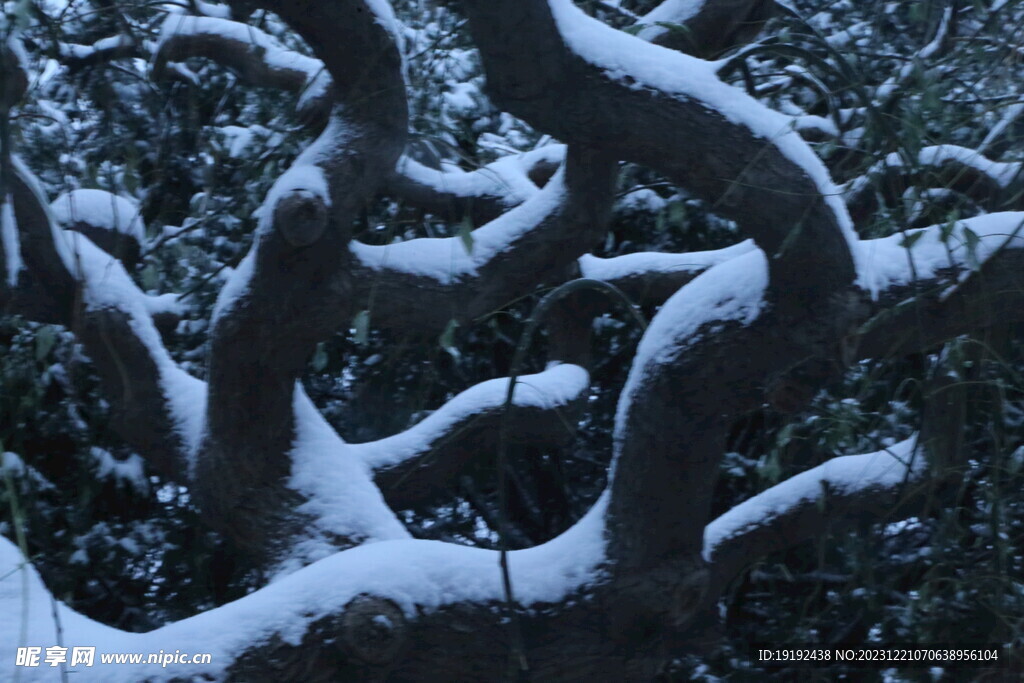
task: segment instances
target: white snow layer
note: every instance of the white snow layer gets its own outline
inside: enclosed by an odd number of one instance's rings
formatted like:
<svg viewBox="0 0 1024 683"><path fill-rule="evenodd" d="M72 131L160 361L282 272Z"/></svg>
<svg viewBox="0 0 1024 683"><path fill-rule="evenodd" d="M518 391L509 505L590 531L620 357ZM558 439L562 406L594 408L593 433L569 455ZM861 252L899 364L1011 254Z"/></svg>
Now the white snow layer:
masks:
<svg viewBox="0 0 1024 683"><path fill-rule="evenodd" d="M67 225L81 222L97 228L110 230L133 237L141 244L145 238L145 227L137 206L133 201L103 190L93 189L78 189L61 195L50 205L55 219L60 225Z"/></svg>
<svg viewBox="0 0 1024 683"><path fill-rule="evenodd" d="M358 542L408 538L409 534L387 505L372 479L372 472L360 459L349 452L350 447L327 422L303 390L301 384L296 383L293 401L296 434L290 454L292 469L289 487L305 495L308 499L298 510L313 517L319 530L329 534L343 534ZM277 570L278 577L337 551L330 540L317 534L310 534Z"/></svg>
<svg viewBox="0 0 1024 683"><path fill-rule="evenodd" d="M582 256L578 261L582 277L605 281L610 281L652 273L661 273L702 271L741 255L758 249L753 241L748 239L732 246L716 250L682 253L644 252L624 255L606 259L589 255Z"/></svg>
<svg viewBox="0 0 1024 683"><path fill-rule="evenodd" d="M657 24L662 23L682 24L697 14L706 3L706 0L665 0L640 19L638 23L644 26L636 35L646 41L654 41L669 31L669 28Z"/></svg>
<svg viewBox="0 0 1024 683"><path fill-rule="evenodd" d="M569 0L547 0L562 36L569 48L584 60L603 70L613 80L632 79L630 87L638 89L649 88L700 103L774 146L786 157L803 170L814 183L833 213L849 245L855 265L859 264L858 241L846 207L824 164L796 131L791 117L769 109L739 89L717 79L715 64L655 45L608 26L587 15ZM688 3L684 0L678 4L699 8L703 3ZM672 7L663 11L681 12L680 8Z"/></svg>
<svg viewBox="0 0 1024 683"><path fill-rule="evenodd" d="M361 444L349 444L346 448L371 469L393 466L411 457L425 452L425 448L445 434L451 432L452 427L469 416L500 408L505 404L509 378L499 378L480 383L460 393L429 416L408 430L380 440ZM570 364L555 364L540 373L518 377L512 402L516 406L552 409L567 405L582 395L589 386L589 374L581 367Z"/></svg>
<svg viewBox="0 0 1024 683"><path fill-rule="evenodd" d="M932 226L886 237L862 242L861 252L865 268L856 283L873 295L890 287L909 284L916 279L926 279L936 276L940 270L950 268L968 272L973 267L978 267L1002 248L1024 248L1024 212L1002 212L965 219L949 226Z"/></svg>
<svg viewBox="0 0 1024 683"><path fill-rule="evenodd" d="M332 117L320 136L300 154L286 172L277 178L260 207L255 212L259 222L253 244L238 266L230 275L219 293L213 309L211 322L214 322L232 308L238 300L248 292L249 285L254 275L258 250L263 237L273 229L273 216L277 203L287 194L296 193L321 199L327 208L332 205L329 184L322 165L336 150L344 149L346 140L351 137L351 133L337 117Z"/></svg>
<svg viewBox="0 0 1024 683"><path fill-rule="evenodd" d="M657 367L670 362L687 346L693 343L694 335L703 324L736 321L748 326L759 316L764 304L764 293L768 284L768 264L762 250L753 250L719 264L701 274L670 297L654 317L638 346L628 378L619 399L614 435L617 452L623 437L630 407L639 392L643 390L643 381L652 372L658 372Z"/></svg>
<svg viewBox="0 0 1024 683"><path fill-rule="evenodd" d="M21 254L19 233L13 206L13 199L9 194L3 201L2 207L0 207L0 245L3 246L7 285L12 288L17 286L19 273L23 266Z"/></svg>
<svg viewBox="0 0 1024 683"><path fill-rule="evenodd" d="M1020 175L1023 164L1019 162L999 162L991 161L976 150L955 145L946 144L926 147L919 152L918 163L923 166L938 166L948 161L958 162L972 168L989 177L1003 188L1007 187L1014 179ZM892 153L886 157L885 164L890 167L899 167L903 165L902 160L898 154Z"/></svg>
<svg viewBox="0 0 1024 683"><path fill-rule="evenodd" d="M237 654L276 633L289 643L297 644L311 622L338 611L356 596L366 593L392 600L412 619L419 609L428 611L460 601L496 601L504 599L497 552L426 540L397 540L366 545L327 557L232 603L146 633L127 633L99 624L56 602L63 646L97 646L96 664L92 668L74 667L76 680L110 683L221 675ZM509 552L510 573L518 602L527 605L558 601L599 577L605 556L604 521L607 499L606 493L578 523L560 536L538 547ZM0 621L0 642L10 645L0 649L0 670L12 672L17 645L49 647L58 643L50 595L32 566L25 563L17 546L0 537L0 612L9 616ZM211 653L212 665L100 665L99 653L155 652ZM19 668L23 682L59 680L59 668Z"/></svg>
<svg viewBox="0 0 1024 683"><path fill-rule="evenodd" d="M307 74L307 83L311 83L324 68L320 60L306 56L285 47L276 39L256 27L222 18L191 16L171 13L163 23L157 46L157 52L167 40L177 35L214 35L252 45L262 50L261 59L272 68L299 71Z"/></svg>
<svg viewBox="0 0 1024 683"><path fill-rule="evenodd" d="M540 191L527 175L530 166L540 161L561 162L565 152L565 146L557 143L523 153L505 156L475 171L467 172L455 167L440 170L432 169L408 157L402 157L398 162L397 171L415 182L432 188L437 191L449 193L460 197L500 196L508 207L514 206L522 203L536 195Z"/></svg>
<svg viewBox="0 0 1024 683"><path fill-rule="evenodd" d="M201 435L206 403L205 383L193 377L179 367L169 355L151 318L151 310L175 310L177 306L169 304L166 297L150 297L141 292L118 260L96 246L81 233L60 229L38 180L17 156L12 156L15 170L35 195L38 202L48 216L54 247L65 267L82 285L83 303L90 309L114 308L128 315L130 326L140 342L145 345L159 372L161 386L179 435L191 454L196 451Z"/></svg>
<svg viewBox="0 0 1024 683"><path fill-rule="evenodd" d="M194 454L198 447L205 415L206 395L205 383L193 377L179 367L166 350L151 318L150 310L161 303L161 297L148 297L139 290L118 260L97 247L83 234L64 230L56 238L61 244L66 267L83 285L83 300L89 309L111 308L127 313L129 324L136 336L146 347L159 372L161 386L179 435L190 454Z"/></svg>
<svg viewBox="0 0 1024 683"><path fill-rule="evenodd" d="M848 495L873 489L892 489L922 473L926 464L924 454L917 448L917 435L875 453L835 457L816 467L801 473L776 485L738 505L716 519L705 528L704 541L704 559L711 562L716 548L723 542L755 527L761 526L798 507L822 498L826 487L833 494Z"/></svg>
<svg viewBox="0 0 1024 683"><path fill-rule="evenodd" d="M566 193L564 182L564 169L560 169L544 188L527 201L472 232L472 245L470 251L461 237L441 238L420 238L383 246L366 245L353 240L349 249L364 265L375 270L384 268L432 278L441 284L450 284L466 277L473 277L478 270L498 254L510 248L513 243L560 209Z"/></svg>

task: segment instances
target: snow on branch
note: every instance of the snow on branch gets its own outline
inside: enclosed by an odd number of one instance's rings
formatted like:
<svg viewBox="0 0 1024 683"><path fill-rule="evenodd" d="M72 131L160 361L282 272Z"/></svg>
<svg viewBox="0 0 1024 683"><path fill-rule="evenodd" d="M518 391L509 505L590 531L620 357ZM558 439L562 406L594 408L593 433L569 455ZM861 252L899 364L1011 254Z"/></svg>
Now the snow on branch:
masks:
<svg viewBox="0 0 1024 683"><path fill-rule="evenodd" d="M60 195L50 206L55 218L61 225L66 226L82 223L95 228L109 230L132 237L140 244L145 238L145 227L136 205L133 201L106 191L94 189L79 189Z"/></svg>
<svg viewBox="0 0 1024 683"><path fill-rule="evenodd" d="M375 478L389 504L396 508L407 508L449 491L460 470L472 462L495 457L508 384L507 378L486 381L462 392L410 429L378 441L348 445L345 450L376 472ZM541 373L519 377L509 417L511 421L510 438L514 445L538 449L562 448L574 436L577 411L589 388L589 375L582 367L569 364L556 364Z"/></svg>
<svg viewBox="0 0 1024 683"><path fill-rule="evenodd" d="M415 426L401 433L377 441L348 445L347 450L373 470L392 468L411 458L419 456L430 450L440 441L458 432L470 421L492 416L503 410L509 379L504 378L485 381L457 395ZM540 373L518 377L513 407L532 408L549 411L565 408L583 397L589 385L589 375L583 368L569 364L556 364Z"/></svg>
<svg viewBox="0 0 1024 683"><path fill-rule="evenodd" d="M467 217L477 226L497 218L503 212L524 202L537 194L538 188L533 178L537 176L549 176L564 161L565 145L548 145L525 153L505 156L474 171L466 172L453 166L440 169L429 168L406 155L400 160L393 175L388 179L385 191L400 198L407 203L452 221L459 221Z"/></svg>
<svg viewBox="0 0 1024 683"><path fill-rule="evenodd" d="M266 85L297 91L325 70L321 61L286 48L275 38L256 27L226 19L172 14L167 17L162 26L155 57L157 63L197 56L202 56L225 64L240 71L247 81L257 83L270 80Z"/></svg>
<svg viewBox="0 0 1024 683"><path fill-rule="evenodd" d="M310 125L320 127L325 122L334 98L332 79L321 60L303 55L282 45L272 36L253 26L223 18L206 16L200 17L172 14L164 21L153 59L153 74L158 78L167 72L167 63L194 57L204 57L229 68L247 83L299 93L300 97L297 107L300 117Z"/></svg>
<svg viewBox="0 0 1024 683"><path fill-rule="evenodd" d="M756 36L763 25L775 12L775 0L666 0L638 19L637 24L640 29L637 36L652 43L704 58L714 57L727 49L747 42Z"/></svg>
<svg viewBox="0 0 1024 683"><path fill-rule="evenodd" d="M698 276L669 299L652 321L637 350L629 377L621 395L614 434L616 442L620 444L628 438L627 427L632 407L651 375L660 373L665 366L672 365L687 348L700 340L703 331L709 326L720 326L731 320L749 327L766 307L765 294L768 282L767 264L763 252L755 249L721 263Z"/></svg>
<svg viewBox="0 0 1024 683"><path fill-rule="evenodd" d="M893 153L871 167L866 174L850 181L842 188L851 212L859 223L873 215L878 208L880 194L888 203L899 201L903 190L911 187L948 189L959 193L992 210L1007 208L1006 203L1019 204L1021 194L1013 190L1024 182L1024 163L992 161L976 150L953 145L939 145L922 148L913 163L908 165L900 155Z"/></svg>
<svg viewBox="0 0 1024 683"><path fill-rule="evenodd" d="M902 288L917 282L924 283L945 274L948 287L954 288L994 256L1006 250L1024 250L1024 212L1002 212L972 218L945 225L908 231L888 237L862 242L863 266L857 284L876 298L888 290Z"/></svg>
<svg viewBox="0 0 1024 683"><path fill-rule="evenodd" d="M773 293L802 307L843 288L853 279L857 243L849 216L824 166L795 129L791 117L769 110L740 90L719 81L713 64L650 43L609 27L585 14L568 0L524 0L520 2L467 0L466 12L487 73L490 94L496 103L541 131L566 142L589 146L613 157L649 166L694 195L714 204L716 213L733 221L771 255ZM527 50L515 40L511 26L530 21L536 45ZM730 155L720 154L723 143L730 148Z"/></svg>
<svg viewBox="0 0 1024 683"><path fill-rule="evenodd" d="M806 366L813 382L824 382L829 367L854 360L841 353L840 339L852 340L858 357L897 350L918 351L946 338L1001 321L1020 320L1024 245L1024 213L999 213L861 243L862 269L851 297L826 318L804 323L769 304L767 262L761 250L748 252L711 267L673 295L654 318L641 341L616 414L611 512L621 526L614 544L616 556L632 560L657 552L660 546L672 543L684 548L693 545L693 530L677 529L654 542L634 546L629 539L665 512L665 502L645 508L635 501L674 491L679 519L692 519L707 512L709 482L713 482L730 417L763 404L773 381ZM673 467L684 470L669 477ZM650 463L664 461L662 468Z"/></svg>
<svg viewBox="0 0 1024 683"><path fill-rule="evenodd" d="M196 500L206 515L238 548L266 566L290 558L315 513L301 508L306 496L292 485L294 435L301 426L295 403L295 385L316 345L352 319L354 278L346 251L353 223L393 169L404 146L408 123L400 57L390 34L364 2L270 5L317 49L342 87L326 128L274 184L261 207L254 244L217 298L210 341L209 397L204 436L196 469ZM246 26L201 18L198 23L186 18L182 30L203 33L210 25L221 40L226 36L243 46ZM279 54L277 65L312 70L314 63ZM361 541L365 533L337 539L342 544ZM265 50L277 47L261 38L256 41ZM330 43L321 40L329 30Z"/></svg>
<svg viewBox="0 0 1024 683"><path fill-rule="evenodd" d="M85 45L62 42L58 44L58 59L73 71L92 65L129 57L139 56L142 52L137 41L130 35L115 35L98 40L90 45Z"/></svg>
<svg viewBox="0 0 1024 683"><path fill-rule="evenodd" d="M848 522L853 517L870 513L885 514L893 510L901 498L907 495L928 471L926 455L915 436L873 453L835 457L818 466L790 478L737 505L707 525L704 531L704 558L712 565L712 573L723 586L751 562L768 553L784 549L823 533L837 520Z"/></svg>
<svg viewBox="0 0 1024 683"><path fill-rule="evenodd" d="M735 245L716 250L682 253L646 252L629 254L605 259L587 254L578 260L581 276L610 283L620 289L636 303L660 305L684 285L709 268L757 249L753 240L746 240Z"/></svg>
<svg viewBox="0 0 1024 683"><path fill-rule="evenodd" d="M0 265L3 269L0 273L9 289L17 288L19 273L23 267L19 234L13 207L13 198L9 195L5 197L0 197L0 237L0 253L3 257L0 261Z"/></svg>
<svg viewBox="0 0 1024 683"><path fill-rule="evenodd" d="M412 648L424 640L422 630L454 627L430 618L441 609L462 604L479 611L480 618L496 624L502 615L493 608L503 597L497 552L433 541L401 540L377 543L334 554L231 603L145 633L128 633L97 623L57 602L16 546L0 536L0 611L12 617L0 621L0 640L11 645L0 652L0 669L12 670L17 645L86 644L97 647L97 653L160 652L170 643L180 652L212 654L210 663L102 665L97 654L94 666L77 675L89 680L133 683L140 680L168 680L204 676L219 680L230 676L241 659L260 656L268 647L306 649L301 659L316 659L323 644L310 644L303 638L327 618L331 629L332 666L339 668L339 680L360 680L360 665L366 665L365 639L379 638L383 615L370 615L370 625L345 616L365 610L361 606L382 610L389 618L383 623ZM557 602L600 579L605 554L604 519L607 497L603 497L577 524L553 540L537 547L509 552L510 573L516 583L518 600L523 606ZM22 668L22 680L49 680L53 674L49 667Z"/></svg>
<svg viewBox="0 0 1024 683"><path fill-rule="evenodd" d="M393 329L442 331L450 320L467 321L487 313L514 298L533 290L539 283L565 280L568 267L603 237L612 202L615 167L610 158L569 148L565 167L528 200L473 231L453 238L424 238L375 247L353 241L350 246L359 273L355 280L359 300L366 303L372 324Z"/></svg>
<svg viewBox="0 0 1024 683"><path fill-rule="evenodd" d="M92 189L78 189L61 195L50 205L54 218L61 226L82 233L103 250L117 257L130 269L141 259L141 250L146 237L145 224L134 201L102 190Z"/></svg>
<svg viewBox="0 0 1024 683"><path fill-rule="evenodd" d="M35 320L66 325L73 329L100 374L103 391L112 406L113 427L166 475L185 480L186 463L197 447L205 399L203 384L186 373L169 357L152 318L157 315L180 316L185 310L172 296L153 297L140 291L118 260L95 245L84 234L60 229L33 174L15 157L14 212L25 264L25 280L13 294L13 310Z"/></svg>

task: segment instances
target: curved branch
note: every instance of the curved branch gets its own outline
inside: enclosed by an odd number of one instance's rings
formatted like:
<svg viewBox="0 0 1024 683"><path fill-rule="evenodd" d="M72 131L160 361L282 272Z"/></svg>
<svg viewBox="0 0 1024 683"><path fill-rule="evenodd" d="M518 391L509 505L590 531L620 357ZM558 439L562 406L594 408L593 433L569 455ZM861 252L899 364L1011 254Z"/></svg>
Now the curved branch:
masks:
<svg viewBox="0 0 1024 683"><path fill-rule="evenodd" d="M333 83L322 61L285 48L265 32L242 23L216 18L173 15L165 21L154 59L154 76L161 77L169 60L181 60L191 57L204 57L230 69L249 84L279 89L300 94L298 109L300 118L309 127L322 129L336 97ZM471 173L454 170L441 171L429 168L407 156L402 158L384 186L384 192L395 195L412 206L426 210L444 219L456 222L468 217L475 225L485 224L538 192L533 177L547 181L564 156L564 145L553 146L501 159Z"/></svg>
<svg viewBox="0 0 1024 683"><path fill-rule="evenodd" d="M101 39L90 45L85 45L69 43L58 43L57 59L73 73L88 67L120 59L136 57L142 57L144 52L133 37L128 35L117 35Z"/></svg>
<svg viewBox="0 0 1024 683"><path fill-rule="evenodd" d="M777 13L776 0L666 0L641 18L636 24L643 27L636 35L655 44L703 58L713 58L733 47L747 43L759 33L766 22Z"/></svg>
<svg viewBox="0 0 1024 683"><path fill-rule="evenodd" d="M276 39L255 27L223 18L171 15L164 21L153 59L153 74L156 79L166 76L168 63L194 57L204 57L230 69L248 83L302 94L298 106L300 118L313 128L323 128L335 99L333 82L322 61L285 48Z"/></svg>
<svg viewBox="0 0 1024 683"><path fill-rule="evenodd" d="M481 459L496 451L498 435L508 383L508 379L494 379L474 386L459 394L417 425L399 434L376 441L346 446L346 451L375 471L375 479L389 505L396 509L409 508L450 490L460 471L470 463ZM587 394L590 379L586 370L575 365L559 364L541 373L519 377L511 416L513 427L510 431L512 446L538 450L562 448L575 434L576 413Z"/></svg>
<svg viewBox="0 0 1024 683"><path fill-rule="evenodd" d="M735 245L717 250L676 254L659 252L634 253L607 259L586 255L579 259L579 268L582 277L608 282L621 290L635 303L643 305L660 305L686 284L711 267L755 250L756 246L751 239Z"/></svg>
<svg viewBox="0 0 1024 683"><path fill-rule="evenodd" d="M63 227L83 234L104 251L117 258L128 268L132 268L140 261L142 245L145 239L145 227L138 209L134 203L124 198L102 190L88 189L79 189L60 195L51 205L51 210L56 221Z"/></svg>
<svg viewBox="0 0 1024 683"><path fill-rule="evenodd" d="M894 153L872 167L866 174L847 183L843 188L851 215L858 225L866 222L880 207L881 200L890 205L899 201L909 187L949 189L968 197L990 211L1024 209L1024 165L1020 162L993 162L977 151L954 145L940 145L923 148L919 154L914 167L908 167L900 156Z"/></svg>
<svg viewBox="0 0 1024 683"><path fill-rule="evenodd" d="M803 308L844 288L853 279L854 267L848 244L854 239L849 219L822 163L793 129L789 118L768 110L738 90L719 82L711 64L650 44L610 28L587 16L565 0L463 1L487 74L489 92L499 105L543 131L568 142L651 167L713 205L715 212L737 222L770 256L774 297ZM516 37L528 25L533 39L527 51ZM732 151L728 156L719 153L724 145Z"/></svg>
<svg viewBox="0 0 1024 683"><path fill-rule="evenodd" d="M327 65L339 89L340 100L325 131L274 184L263 205L253 247L220 293L215 310L210 344L209 403L203 446L197 468L196 502L237 547L262 561L283 560L301 539L296 531L310 520L299 508L307 497L288 479L294 469L293 441L301 424L296 415L295 384L317 344L350 320L353 271L347 252L352 223L395 165L405 141L407 112L397 48L370 8L374 3L354 1L341 3L268 3L312 44Z"/></svg>
<svg viewBox="0 0 1024 683"><path fill-rule="evenodd" d="M424 238L386 246L369 246L353 241L351 248L356 260L356 297L369 313L372 324L389 329L440 333L451 320L468 321L491 311L547 282L562 282L571 263L603 237L609 217L615 177L615 164L605 156L570 147L564 168L534 197L471 233L471 238Z"/></svg>
<svg viewBox="0 0 1024 683"><path fill-rule="evenodd" d="M506 156L472 172L432 169L407 156L400 160L394 174L387 181L385 191L414 207L422 209L451 222L458 222L467 219L476 227L497 218L506 211L517 206L537 194L539 186L547 183L564 160L565 150L564 145L549 145L526 153Z"/></svg>
<svg viewBox="0 0 1024 683"><path fill-rule="evenodd" d="M58 615L65 642L94 644L99 652L155 652L170 642L181 652L211 654L209 663L167 662L105 665L96 658L95 671L107 681L169 680L200 676L218 680L307 680L311 674L329 680L378 680L389 677L401 679L498 680L509 670L501 610L495 609L502 597L496 552L435 542L407 540L378 543L335 554L236 601L147 633L129 633L101 625L56 602L14 544L0 537L0 609L15 615L27 599L28 644L53 642L54 612ZM512 574L519 580L521 604L538 607L527 644L540 666L533 672L545 680L566 680L585 670L612 672L618 678L629 679L643 659L655 653L661 637L649 639L640 650L606 656L609 634L593 626L585 616L593 609L606 610L601 595L551 617L544 608L598 587L602 578L604 502L600 500L590 513L559 538L536 548L508 553ZM0 621L0 635L5 642L18 643L21 619ZM474 643L474 657L437 657L437 653L465 647L468 639ZM0 666L13 667L14 647L0 653Z"/></svg>
<svg viewBox="0 0 1024 683"><path fill-rule="evenodd" d="M900 502L912 496L912 491L922 483L928 470L926 457L915 436L874 453L836 457L780 483L732 508L709 524L704 531L704 557L709 563L714 582L719 589L715 595L752 562L767 554L786 549L801 542L821 535L837 524L848 525L861 517L883 518L893 514Z"/></svg>
<svg viewBox="0 0 1024 683"><path fill-rule="evenodd" d="M153 320L154 315L180 315L181 310L161 297L149 297L140 292L119 262L80 234L59 230L52 222L41 191L27 169L17 162L13 188L14 212L25 267L6 309L37 321L64 325L73 330L99 373L102 391L111 405L112 425L118 433L164 475L178 481L188 481L189 461L198 441L205 396L203 384L177 367L163 346Z"/></svg>

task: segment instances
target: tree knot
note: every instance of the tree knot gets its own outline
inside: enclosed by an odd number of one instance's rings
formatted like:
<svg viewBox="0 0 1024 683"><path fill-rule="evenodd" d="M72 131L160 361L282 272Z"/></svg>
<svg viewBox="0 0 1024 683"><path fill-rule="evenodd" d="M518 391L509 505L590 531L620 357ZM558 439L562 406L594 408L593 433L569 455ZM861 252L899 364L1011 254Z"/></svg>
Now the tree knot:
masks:
<svg viewBox="0 0 1024 683"><path fill-rule="evenodd" d="M407 639L408 628L405 617L400 608L392 601L368 595L362 595L355 598L346 606L340 622L340 641L347 654L369 664L378 665L387 664L396 659Z"/></svg>
<svg viewBox="0 0 1024 683"><path fill-rule="evenodd" d="M295 247L307 247L321 238L327 228L327 208L322 197L306 190L297 189L289 192L277 201L274 211L274 224L288 243Z"/></svg>

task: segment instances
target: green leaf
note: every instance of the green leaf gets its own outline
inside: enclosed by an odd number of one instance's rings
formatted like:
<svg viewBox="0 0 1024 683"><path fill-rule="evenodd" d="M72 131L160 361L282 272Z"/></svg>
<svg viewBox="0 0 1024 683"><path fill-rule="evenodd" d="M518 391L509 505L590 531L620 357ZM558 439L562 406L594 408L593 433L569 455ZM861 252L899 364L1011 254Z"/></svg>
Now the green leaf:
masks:
<svg viewBox="0 0 1024 683"><path fill-rule="evenodd" d="M963 235L968 254L968 259L972 268L976 269L980 267L980 263L978 259L977 250L980 240L979 236L966 225L963 229Z"/></svg>
<svg viewBox="0 0 1024 683"><path fill-rule="evenodd" d="M673 202L668 207L668 219L671 225L681 227L685 222L687 213L685 204L682 202Z"/></svg>
<svg viewBox="0 0 1024 683"><path fill-rule="evenodd" d="M917 241L918 241L924 236L925 232L924 230L913 233L906 234L900 244L904 248L910 250Z"/></svg>
<svg viewBox="0 0 1024 683"><path fill-rule="evenodd" d="M655 22L660 27L665 28L674 33L679 33L688 36L692 34L692 31L690 27L684 24L669 22Z"/></svg>
<svg viewBox="0 0 1024 683"><path fill-rule="evenodd" d="M57 334L51 326L43 326L38 329L35 339L35 357L37 362L40 362L47 357L57 341Z"/></svg>
<svg viewBox="0 0 1024 683"><path fill-rule="evenodd" d="M447 350L454 347L454 336L455 332L459 326L459 324L455 319L451 319L442 333L439 337L439 345Z"/></svg>
<svg viewBox="0 0 1024 683"><path fill-rule="evenodd" d="M958 222L956 218L954 217L946 223L940 228L940 238L943 243L948 243L948 239L952 234Z"/></svg>
<svg viewBox="0 0 1024 683"><path fill-rule="evenodd" d="M318 373L323 371L328 362L328 358L325 347L325 343L321 342L317 346L314 354L311 360L311 367L314 372Z"/></svg>
<svg viewBox="0 0 1024 683"><path fill-rule="evenodd" d="M160 274L153 264L149 264L140 273L141 282L144 290L154 290L158 289L160 282Z"/></svg>
<svg viewBox="0 0 1024 683"><path fill-rule="evenodd" d="M370 318L368 310L362 310L353 318L352 327L353 340L358 345L364 345L368 342L369 332L369 324Z"/></svg>
<svg viewBox="0 0 1024 683"><path fill-rule="evenodd" d="M463 245L466 250L467 254L472 254L474 239L472 234L473 226L471 219L468 216L459 224L458 235Z"/></svg>
<svg viewBox="0 0 1024 683"><path fill-rule="evenodd" d="M455 343L455 334L460 324L455 319L451 319L448 323L445 329L439 337L439 345L454 358L458 359L461 355Z"/></svg>
<svg viewBox="0 0 1024 683"><path fill-rule="evenodd" d="M1010 456L1007 465L1008 473L1012 476L1016 476L1024 467L1024 445L1015 451Z"/></svg>

